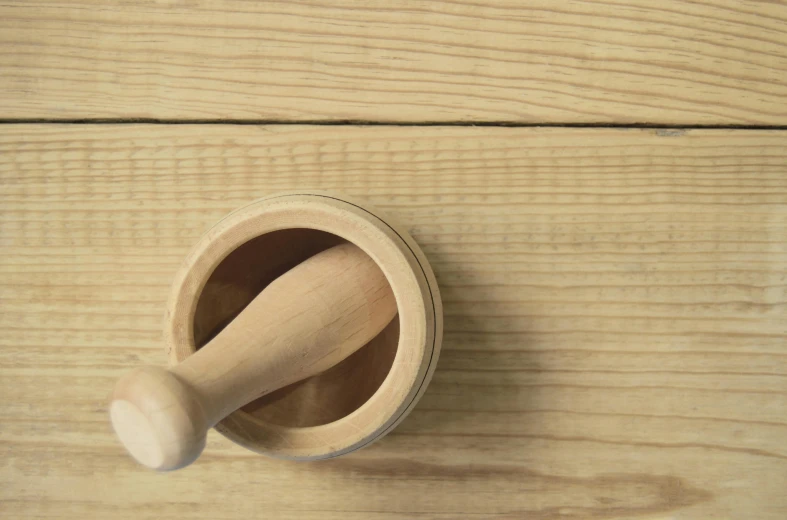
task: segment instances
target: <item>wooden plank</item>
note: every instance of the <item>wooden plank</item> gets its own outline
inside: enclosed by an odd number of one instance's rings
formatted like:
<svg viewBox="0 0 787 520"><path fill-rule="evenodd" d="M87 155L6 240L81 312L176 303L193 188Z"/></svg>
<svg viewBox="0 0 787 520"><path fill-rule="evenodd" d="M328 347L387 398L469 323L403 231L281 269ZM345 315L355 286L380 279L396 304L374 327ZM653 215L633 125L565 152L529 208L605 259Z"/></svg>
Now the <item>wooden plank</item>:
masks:
<svg viewBox="0 0 787 520"><path fill-rule="evenodd" d="M783 519L787 513L784 485L787 478L787 262L787 132L650 130L249 126L5 125L0 136L0 510L3 518L309 519L476 518L592 519L731 518ZM204 458L186 470L161 476L133 464L113 436L107 418L107 398L115 379L136 364L166 362L160 339L165 300L174 271L201 233L227 212L258 197L293 188L333 190L369 200L405 222L433 262L445 300L446 340L433 384L411 416L388 438L349 457L312 464L269 460L246 451L212 433Z"/></svg>
<svg viewBox="0 0 787 520"><path fill-rule="evenodd" d="M605 0L570 1L451 0L425 3L400 0L386 2L306 1L255 2L232 0L109 2L97 0L65 0L42 3L12 0L0 4L0 96L3 118L113 118L420 121L500 121L524 123L622 123L787 125L787 2L723 0L697 1Z"/></svg>

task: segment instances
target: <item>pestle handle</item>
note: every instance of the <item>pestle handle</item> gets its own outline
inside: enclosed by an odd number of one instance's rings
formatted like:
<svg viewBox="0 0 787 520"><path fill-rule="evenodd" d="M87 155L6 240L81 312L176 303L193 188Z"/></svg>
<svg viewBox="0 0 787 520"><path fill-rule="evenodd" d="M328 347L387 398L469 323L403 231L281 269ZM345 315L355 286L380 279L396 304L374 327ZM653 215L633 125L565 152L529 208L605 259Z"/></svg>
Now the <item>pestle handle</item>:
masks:
<svg viewBox="0 0 787 520"><path fill-rule="evenodd" d="M119 380L113 393L110 412L114 429L132 456L144 465L160 470L176 469L194 462L204 447L207 430L234 411L257 398L287 385L319 373L335 365L359 349L384 329L397 313L395 298L384 275L374 261L355 245L342 244L311 257L271 283L229 324L203 348L170 370L156 367L139 368Z"/></svg>

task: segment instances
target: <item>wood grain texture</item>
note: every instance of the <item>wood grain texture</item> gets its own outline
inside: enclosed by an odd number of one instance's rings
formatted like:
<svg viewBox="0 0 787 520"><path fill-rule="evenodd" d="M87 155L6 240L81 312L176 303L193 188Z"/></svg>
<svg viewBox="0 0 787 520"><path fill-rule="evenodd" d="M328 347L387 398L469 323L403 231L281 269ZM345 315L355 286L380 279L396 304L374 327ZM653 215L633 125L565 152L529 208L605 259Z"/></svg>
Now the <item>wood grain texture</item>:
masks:
<svg viewBox="0 0 787 520"><path fill-rule="evenodd" d="M787 422L787 156L785 132L343 127L6 125L0 129L0 509L2 518L315 519L471 518L588 519L744 518L781 519L787 515ZM116 378L135 365L166 363L161 343L162 316L173 273L202 232L229 211L260 196L287 189L330 189L365 199L405 221L433 263L445 299L446 333L441 359L431 387L408 419L382 442L344 458L314 463L275 461L256 456L211 433L201 461L179 473L159 475L137 466L114 438L107 416L107 399Z"/></svg>
<svg viewBox="0 0 787 520"><path fill-rule="evenodd" d="M43 3L9 0L0 4L0 118L116 118L326 120L569 122L697 124L787 124L787 2L779 1L702 0L698 1L602 0L572 1L451 0L425 3L407 0L350 2L324 1L154 0L138 1L62 0Z"/></svg>

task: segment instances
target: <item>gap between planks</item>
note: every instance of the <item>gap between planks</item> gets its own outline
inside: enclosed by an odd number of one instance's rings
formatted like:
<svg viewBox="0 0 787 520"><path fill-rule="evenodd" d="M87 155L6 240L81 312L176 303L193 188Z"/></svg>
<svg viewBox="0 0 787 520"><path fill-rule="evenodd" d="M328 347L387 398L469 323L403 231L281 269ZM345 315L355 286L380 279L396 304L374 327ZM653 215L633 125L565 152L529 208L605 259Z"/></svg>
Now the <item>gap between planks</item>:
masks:
<svg viewBox="0 0 787 520"><path fill-rule="evenodd" d="M50 118L0 118L0 125L45 124L68 125L117 125L130 124L171 125L223 125L246 126L281 125L288 126L369 126L392 127L493 127L516 128L580 128L621 129L649 129L675 131L675 135L681 135L684 130L761 130L783 131L787 130L787 125L705 124L664 124L642 123L527 123L500 121L396 121L355 119L337 120L289 120L267 119L177 119L155 118Z"/></svg>

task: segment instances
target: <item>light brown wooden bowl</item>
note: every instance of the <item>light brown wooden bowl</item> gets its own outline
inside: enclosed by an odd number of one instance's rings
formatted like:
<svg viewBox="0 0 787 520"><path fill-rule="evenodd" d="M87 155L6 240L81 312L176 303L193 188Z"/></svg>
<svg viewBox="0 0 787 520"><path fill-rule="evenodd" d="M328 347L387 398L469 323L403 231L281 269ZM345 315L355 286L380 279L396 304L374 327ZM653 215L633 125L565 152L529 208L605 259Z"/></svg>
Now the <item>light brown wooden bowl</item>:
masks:
<svg viewBox="0 0 787 520"><path fill-rule="evenodd" d="M392 288L397 302L399 317L365 347L331 369L319 375L284 388L255 401L222 420L215 429L233 441L253 451L281 458L311 460L335 457L358 449L389 433L410 411L424 392L436 366L442 339L442 306L435 277L422 251L406 232L369 207L336 195L317 193L287 193L261 199L228 215L204 235L176 275L166 317L165 340L171 365L175 365L204 345L240 312L271 281L310 256L346 240L362 248L381 268Z"/></svg>

